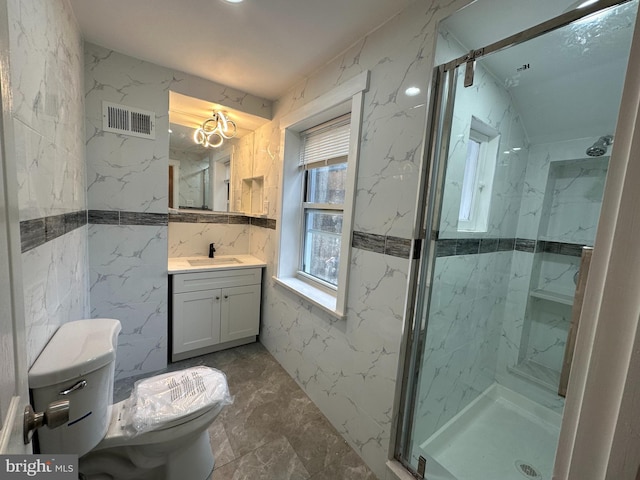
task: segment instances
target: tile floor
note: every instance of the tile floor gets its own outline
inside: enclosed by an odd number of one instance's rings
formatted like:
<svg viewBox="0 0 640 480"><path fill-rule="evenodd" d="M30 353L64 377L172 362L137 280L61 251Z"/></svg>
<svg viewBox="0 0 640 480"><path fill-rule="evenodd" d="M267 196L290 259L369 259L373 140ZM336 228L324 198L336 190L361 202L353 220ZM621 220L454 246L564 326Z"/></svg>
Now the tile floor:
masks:
<svg viewBox="0 0 640 480"><path fill-rule="evenodd" d="M167 370L175 370L195 365L207 365L225 372L234 401L232 405L226 407L210 427L211 443L216 462L214 471L208 480L376 480L375 476L349 446L295 382L259 342L171 364ZM136 378L116 382L114 390L114 402L127 398Z"/></svg>

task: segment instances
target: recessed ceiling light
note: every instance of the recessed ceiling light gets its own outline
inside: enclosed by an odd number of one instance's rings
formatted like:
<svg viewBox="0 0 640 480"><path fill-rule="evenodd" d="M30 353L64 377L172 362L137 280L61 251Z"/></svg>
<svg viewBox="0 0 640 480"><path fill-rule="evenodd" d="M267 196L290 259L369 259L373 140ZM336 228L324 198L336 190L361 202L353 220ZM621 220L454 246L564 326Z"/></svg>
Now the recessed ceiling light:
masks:
<svg viewBox="0 0 640 480"><path fill-rule="evenodd" d="M598 2L600 0L576 0L568 6L563 12L565 13L578 9L582 9L590 6Z"/></svg>
<svg viewBox="0 0 640 480"><path fill-rule="evenodd" d="M582 2L575 8L579 9L584 8L593 4L597 3L600 0L587 0Z"/></svg>
<svg viewBox="0 0 640 480"><path fill-rule="evenodd" d="M420 88L413 86L412 87L408 87L405 91L405 94L408 96L415 96L417 95L421 92Z"/></svg>
<svg viewBox="0 0 640 480"><path fill-rule="evenodd" d="M511 150L516 151L520 151L521 149L521 147L513 147L513 149Z"/></svg>
<svg viewBox="0 0 640 480"><path fill-rule="evenodd" d="M230 3L237 4L235 3L240 3L244 0L224 0L225 2Z"/></svg>

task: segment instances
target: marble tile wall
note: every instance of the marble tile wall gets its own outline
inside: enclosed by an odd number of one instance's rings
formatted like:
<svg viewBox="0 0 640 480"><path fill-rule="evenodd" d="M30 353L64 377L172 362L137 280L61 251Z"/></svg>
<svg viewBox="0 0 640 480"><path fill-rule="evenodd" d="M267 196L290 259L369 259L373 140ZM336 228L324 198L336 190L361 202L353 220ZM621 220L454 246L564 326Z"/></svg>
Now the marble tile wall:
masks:
<svg viewBox="0 0 640 480"><path fill-rule="evenodd" d="M173 76L165 69L86 43L85 48L85 95L86 117L87 191L89 207L92 211L140 212L166 215L168 198L167 181L169 147L168 130L169 89ZM89 231L91 317L117 318L122 322L123 330L119 338L116 372L116 378L154 371L166 366L168 327L167 225L153 226L109 224L91 225ZM151 140L104 132L102 128L102 100L156 112L156 140Z"/></svg>
<svg viewBox="0 0 640 480"><path fill-rule="evenodd" d="M81 35L69 4L66 0L36 0L32 1L8 0L10 46L12 113L15 147L21 230L32 233L23 237L23 274L28 362L30 366L61 323L89 317L86 197L83 133L84 104L82 96L77 93L83 90L83 60ZM44 230L32 227L40 223Z"/></svg>
<svg viewBox="0 0 640 480"><path fill-rule="evenodd" d="M209 244L213 242L216 248L216 255L248 254L250 250L250 228L276 230L276 220L262 217L253 217L242 214L231 213L191 212L182 212L169 214L169 257L200 256L208 254Z"/></svg>
<svg viewBox="0 0 640 480"><path fill-rule="evenodd" d="M606 172L606 157L600 157L600 160L587 157L585 153L586 148L594 143L598 139L594 137L588 137L552 143L531 145L527 164L517 231L517 237L534 239L542 237L554 240L554 231L547 232L547 224L541 221L545 210L545 195L550 177L550 170L552 162L558 166L555 162L566 162L571 161L578 170L575 176L582 177L579 181L583 185L573 196L571 200L593 198L596 191L601 192L603 179L599 174ZM564 236L558 240L565 241L570 241L572 231L577 233L580 229L574 223L568 237ZM554 224L559 226L564 222L575 222L568 216L564 218L557 217ZM582 225L582 229L592 230L594 221L598 218L591 217L588 224ZM552 179L552 190L555 179ZM547 208L550 214L550 204Z"/></svg>
<svg viewBox="0 0 640 480"><path fill-rule="evenodd" d="M529 305L529 327L522 341L526 343L520 347L526 362L544 367L543 371L549 376L549 381L553 376L553 386L556 386L561 368L564 356L572 310L571 305L540 299L533 297ZM540 372L541 381L545 380L545 374Z"/></svg>
<svg viewBox="0 0 640 480"><path fill-rule="evenodd" d="M166 215L168 210L168 175L169 143L168 130L169 90L190 95L268 118L271 114L271 102L205 80L129 57L96 45L85 43L85 90L86 118L87 191L89 209L93 212L104 212L104 219L114 212L142 213ZM89 232L89 247L91 267L91 315L119 318L123 324L123 332L119 338L118 362L116 366L117 379L165 368L167 360L168 311L167 298L168 287L167 268L169 227L166 222L160 225L122 221L117 224L107 222L91 225ZM156 112L156 140L150 140L102 132L102 100ZM221 242L227 246L236 243L248 252L246 226L239 226L229 223L218 226ZM183 234L188 235L186 223L171 228L174 233L185 227ZM194 252L201 247L190 244L187 248Z"/></svg>
<svg viewBox="0 0 640 480"><path fill-rule="evenodd" d="M248 217L240 217L245 222L241 224L197 223L170 222L168 231L169 239L169 257L202 256L208 255L209 243L215 243L216 255L247 254L250 250L250 225Z"/></svg>
<svg viewBox="0 0 640 480"><path fill-rule="evenodd" d="M233 165L231 171L231 190L229 204L229 210L238 212L245 211L250 211L250 205L243 205L242 199L243 189L243 179L259 176L254 171L254 144L255 134L251 133L236 140L234 138Z"/></svg>
<svg viewBox="0 0 640 480"><path fill-rule="evenodd" d="M607 157L592 159L586 156L585 151L597 138L584 138L546 144L530 145L517 232L518 236L528 239L537 239L536 253L515 252L501 339L498 372L499 382L557 411L562 411L563 403L549 387L540 387L513 374L519 371L520 365L532 362L558 374L561 358L564 352L571 306L553 305L546 301L532 299L529 295L530 290L539 289L572 297L575 290L573 278L579 267L580 245L592 245L598 220L608 161ZM556 383L556 379L543 379L543 383Z"/></svg>
<svg viewBox="0 0 640 480"><path fill-rule="evenodd" d="M592 245L594 241L599 218L608 166L608 156L586 159L579 159L574 161L552 162L550 170L547 191L553 192L545 205L548 212L543 216L546 221L541 224L541 233L546 239L557 240L579 244Z"/></svg>
<svg viewBox="0 0 640 480"><path fill-rule="evenodd" d="M59 326L69 321L89 318L88 266L87 245L87 226L84 226L22 254L25 307L25 315L27 327L27 342L28 364L32 364Z"/></svg>
<svg viewBox="0 0 640 480"><path fill-rule="evenodd" d="M496 251L487 253L441 257L436 259L427 327L427 336L418 388L418 403L414 428L416 435L416 452L419 445L466 406L495 381L500 335L504 313L513 251Z"/></svg>
<svg viewBox="0 0 640 480"><path fill-rule="evenodd" d="M167 292L168 277L167 272L167 226L113 225L89 225L89 238L91 310L91 318L118 318L122 324L122 331L119 337L118 352L116 359L116 379L157 370L166 366L167 358L168 317Z"/></svg>
<svg viewBox="0 0 640 480"><path fill-rule="evenodd" d="M260 340L295 379L357 452L380 478L385 478L385 463L390 445L392 413L409 264L408 259L356 246L361 238L353 238L346 320L336 320L276 285L271 279L275 272L276 232L251 226L251 253L267 262L263 295L263 312ZM393 238L403 245L412 238L419 169L426 120L427 86L432 74L434 46L437 20L463 6L465 1L420 1L411 6L304 81L294 87L274 104L274 120L255 132L254 175L263 175L265 197L269 204L269 217L279 219L282 150L279 118L367 69L371 70L371 83L365 99L353 230L360 235L377 235L366 239ZM405 88L417 85L423 92L415 97L404 96Z"/></svg>

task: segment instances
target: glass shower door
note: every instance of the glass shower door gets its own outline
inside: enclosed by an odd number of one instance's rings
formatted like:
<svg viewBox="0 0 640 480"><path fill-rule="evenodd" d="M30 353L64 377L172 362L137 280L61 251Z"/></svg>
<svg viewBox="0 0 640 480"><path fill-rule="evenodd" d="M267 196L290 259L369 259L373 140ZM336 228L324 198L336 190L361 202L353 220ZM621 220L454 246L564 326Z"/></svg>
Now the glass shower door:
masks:
<svg viewBox="0 0 640 480"><path fill-rule="evenodd" d="M561 376L566 380L573 342L569 335L583 247L594 243L637 6L635 0L608 9L456 68L440 67L437 82L442 106L435 116L437 139L432 142L432 176L425 227L428 233L419 275L414 316L417 329L410 389L403 458L415 472L426 470L426 478L442 480L492 480L551 479L564 402ZM456 48L453 35L446 39L447 48Z"/></svg>

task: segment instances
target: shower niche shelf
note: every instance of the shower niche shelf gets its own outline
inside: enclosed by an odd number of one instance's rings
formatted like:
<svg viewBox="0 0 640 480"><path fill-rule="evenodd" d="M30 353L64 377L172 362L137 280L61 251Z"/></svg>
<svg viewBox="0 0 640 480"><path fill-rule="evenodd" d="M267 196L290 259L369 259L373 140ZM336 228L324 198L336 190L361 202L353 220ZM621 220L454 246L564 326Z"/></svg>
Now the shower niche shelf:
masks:
<svg viewBox="0 0 640 480"><path fill-rule="evenodd" d="M512 373L553 391L557 392L565 347L565 342L569 329L573 300L573 296L544 288L538 288L530 290L527 304L517 363L511 369Z"/></svg>
<svg viewBox="0 0 640 480"><path fill-rule="evenodd" d="M242 179L241 206L241 211L252 216L266 216L264 200L264 176L258 176L256 177L246 178Z"/></svg>
<svg viewBox="0 0 640 480"><path fill-rule="evenodd" d="M529 292L531 297L554 302L559 303L565 305L572 306L574 297L570 295L565 294L543 289L535 289Z"/></svg>
<svg viewBox="0 0 640 480"><path fill-rule="evenodd" d="M560 379L560 371L550 368L530 360L524 360L513 367L509 367L509 371L514 374L529 381L539 385L555 393L557 391Z"/></svg>

